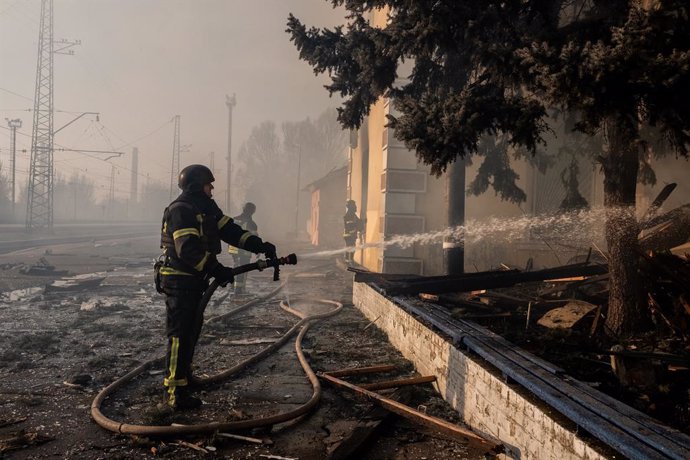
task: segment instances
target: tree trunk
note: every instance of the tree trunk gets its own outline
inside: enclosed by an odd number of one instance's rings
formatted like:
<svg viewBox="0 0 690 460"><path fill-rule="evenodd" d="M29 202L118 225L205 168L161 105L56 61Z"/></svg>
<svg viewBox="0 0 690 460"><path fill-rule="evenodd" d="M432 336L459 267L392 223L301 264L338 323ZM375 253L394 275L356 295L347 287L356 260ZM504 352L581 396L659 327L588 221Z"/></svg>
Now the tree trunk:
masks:
<svg viewBox="0 0 690 460"><path fill-rule="evenodd" d="M465 224L465 189L466 163L464 158L459 157L447 167L447 211L448 227L453 228ZM460 274L464 273L464 240L453 236L444 237L443 246L445 272L449 275Z"/></svg>
<svg viewBox="0 0 690 460"><path fill-rule="evenodd" d="M629 335L639 329L641 316L638 287L638 224L635 217L636 184L639 166L639 154L634 129L625 121L615 118L609 118L605 123L608 140L608 151L602 161L604 173L604 186L606 213L605 234L608 246L610 279L609 284L609 303L606 324L609 334L614 336Z"/></svg>

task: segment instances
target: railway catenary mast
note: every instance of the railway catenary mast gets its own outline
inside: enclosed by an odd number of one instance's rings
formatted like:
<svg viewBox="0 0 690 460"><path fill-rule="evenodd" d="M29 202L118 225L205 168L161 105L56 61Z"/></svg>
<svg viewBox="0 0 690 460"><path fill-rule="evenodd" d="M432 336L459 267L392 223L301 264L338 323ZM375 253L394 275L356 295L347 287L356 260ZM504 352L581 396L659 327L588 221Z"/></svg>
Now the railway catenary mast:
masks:
<svg viewBox="0 0 690 460"><path fill-rule="evenodd" d="M53 190L54 168L53 157L54 153L53 142L55 132L53 126L54 105L53 100L53 54L64 54L73 55L72 46L80 44L80 41L61 40L55 43L53 39L53 0L41 0L41 16L39 28L38 53L34 102L30 168L26 220L26 226L28 230L43 229L52 229L53 223Z"/></svg>
<svg viewBox="0 0 690 460"><path fill-rule="evenodd" d="M174 193L177 191L177 179L179 175L180 167L180 115L175 115L174 120L175 124L174 127L174 136L172 157L172 161L170 181L170 193L169 197L171 201Z"/></svg>
<svg viewBox="0 0 690 460"><path fill-rule="evenodd" d="M22 127L22 119L6 119L11 130L11 137L10 150L11 158L10 162L11 178L11 186L12 216L13 220L15 218L16 192L16 130Z"/></svg>
<svg viewBox="0 0 690 460"><path fill-rule="evenodd" d="M232 164L231 160L232 144L232 123L233 109L236 105L236 95L233 93L232 97L226 95L226 105L228 108L228 133L227 156L227 178L226 201L226 209L229 213L231 209L231 186Z"/></svg>

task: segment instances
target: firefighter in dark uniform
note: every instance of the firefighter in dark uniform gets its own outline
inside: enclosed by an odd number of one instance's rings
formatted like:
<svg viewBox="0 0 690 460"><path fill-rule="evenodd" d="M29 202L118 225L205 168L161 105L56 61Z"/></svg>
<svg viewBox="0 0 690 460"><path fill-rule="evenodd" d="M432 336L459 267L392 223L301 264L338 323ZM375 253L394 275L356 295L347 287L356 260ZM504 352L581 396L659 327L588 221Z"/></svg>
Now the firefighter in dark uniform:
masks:
<svg viewBox="0 0 690 460"><path fill-rule="evenodd" d="M203 323L203 313L199 304L210 278L214 278L219 284L224 285L233 281L232 269L219 263L216 256L221 252L221 241L257 254L262 253L268 258L276 258L276 247L244 229L223 213L212 198L214 176L210 169L202 165L189 165L180 172L178 182L182 192L164 211L162 223L161 246L164 250L164 262L158 268L157 285L166 296L166 334L168 339L164 385L166 389L164 403L158 406L162 410L195 408L201 404L200 400L190 395L189 387L193 354Z"/></svg>
<svg viewBox="0 0 690 460"><path fill-rule="evenodd" d="M234 223L240 226L245 230L251 232L252 235L257 235L258 231L258 227L252 218L256 210L255 203L247 202L244 206L241 214L233 218ZM252 253L229 244L228 251L232 256L235 266L248 264L251 261ZM235 277L234 282L234 292L237 294L244 294L246 287L246 283L247 273L242 273Z"/></svg>
<svg viewBox="0 0 690 460"><path fill-rule="evenodd" d="M346 203L346 212L344 216L344 230L343 237L345 241L345 244L348 250L345 254L346 261L351 262L353 261L354 249L358 235L361 235L363 228L361 219L356 215L357 207L355 201L349 199Z"/></svg>

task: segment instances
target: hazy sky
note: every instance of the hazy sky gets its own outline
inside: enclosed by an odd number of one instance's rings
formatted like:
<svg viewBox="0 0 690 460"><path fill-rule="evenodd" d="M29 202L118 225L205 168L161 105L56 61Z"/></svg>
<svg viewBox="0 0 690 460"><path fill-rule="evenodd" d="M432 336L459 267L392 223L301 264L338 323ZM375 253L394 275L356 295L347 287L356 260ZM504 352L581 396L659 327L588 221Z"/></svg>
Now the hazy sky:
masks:
<svg viewBox="0 0 690 460"><path fill-rule="evenodd" d="M56 112L55 130L82 112L100 112L100 123L92 116L84 117L56 135L55 144L71 148L126 151L127 155L111 161L119 167L116 182L116 195L123 198L128 194L132 146L140 149L140 185L149 174L151 179L169 183L173 138L173 115L181 114L181 144L191 144L189 153L182 153L182 163L207 162L214 151L218 182L216 196L223 196L227 145L227 111L224 95L236 93L237 100L233 120L233 150L234 154L253 126L264 120L284 121L316 116L327 107L337 105L323 87L327 79L315 77L309 65L298 59L298 53L285 32L287 16L291 12L310 25L330 27L343 22L343 11L333 10L329 2L319 0L54 0L54 39L82 40L74 56L56 55L54 62L54 109L75 113ZM1 126L8 127L4 118L22 118L23 126L17 139L18 149L30 149L33 99L36 69L40 0L0 0L0 108ZM73 152L55 152L55 164L58 172L69 176L76 170L89 173L103 192L109 187L110 164ZM5 171L9 163L9 130L0 128L0 160ZM29 153L18 156L18 183L25 183L29 164Z"/></svg>

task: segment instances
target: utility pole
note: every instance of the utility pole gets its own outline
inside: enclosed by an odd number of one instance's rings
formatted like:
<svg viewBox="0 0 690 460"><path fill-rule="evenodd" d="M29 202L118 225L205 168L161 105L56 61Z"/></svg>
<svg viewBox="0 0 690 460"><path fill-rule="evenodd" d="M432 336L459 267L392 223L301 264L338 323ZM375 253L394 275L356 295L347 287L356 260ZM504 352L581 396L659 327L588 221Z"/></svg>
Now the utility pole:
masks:
<svg viewBox="0 0 690 460"><path fill-rule="evenodd" d="M180 169L180 115L176 115L174 118L175 125L174 126L174 137L172 157L172 162L170 184L170 195L169 197L171 201L173 197L173 192L177 187L177 179L179 175Z"/></svg>
<svg viewBox="0 0 690 460"><path fill-rule="evenodd" d="M10 119L5 118L11 130L11 141L10 145L11 159L11 189L12 211L12 216L14 220L15 214L15 207L16 201L15 197L16 181L16 130L22 127L22 119Z"/></svg>
<svg viewBox="0 0 690 460"><path fill-rule="evenodd" d="M139 152L137 147L133 147L132 152L131 180L130 183L130 202L133 206L137 203L138 193L138 154Z"/></svg>
<svg viewBox="0 0 690 460"><path fill-rule="evenodd" d="M232 170L231 154L232 152L232 121L233 109L236 105L236 95L233 93L232 97L226 95L226 105L228 108L228 134L227 157L227 178L226 201L226 212L231 212L231 192Z"/></svg>

